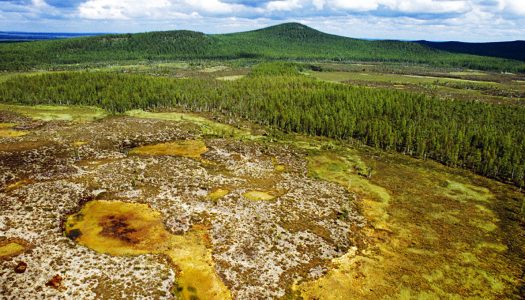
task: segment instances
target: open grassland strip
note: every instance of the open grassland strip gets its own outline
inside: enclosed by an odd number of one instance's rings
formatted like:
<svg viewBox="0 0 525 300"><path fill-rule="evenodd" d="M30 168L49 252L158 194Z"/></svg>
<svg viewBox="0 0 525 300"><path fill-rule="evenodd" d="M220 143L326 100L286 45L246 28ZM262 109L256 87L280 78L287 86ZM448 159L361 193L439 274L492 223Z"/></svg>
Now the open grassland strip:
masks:
<svg viewBox="0 0 525 300"><path fill-rule="evenodd" d="M452 99L472 101L483 101L488 103L492 103L509 105L522 105L525 100L525 94L523 87L513 82L509 82L508 78L503 78L485 75L483 80L475 80L469 79L415 75L386 74L374 72L307 72L306 74L325 81L334 82L342 82L355 85L363 86L380 87L419 92L436 96L442 99ZM498 81L490 81L491 78Z"/></svg>
<svg viewBox="0 0 525 300"><path fill-rule="evenodd" d="M229 137L243 139L247 139L258 138L251 134L248 130L243 129L239 129L233 126L214 121L195 114L169 111L167 112L149 112L141 110L132 110L125 112L125 115L138 118L162 120L193 123L199 126L204 136L209 136Z"/></svg>
<svg viewBox="0 0 525 300"><path fill-rule="evenodd" d="M71 121L90 121L106 117L108 114L105 110L98 107L74 106L46 105L41 105L29 106L5 104L0 103L0 110L4 110L14 112L33 119L36 120L48 121L52 120Z"/></svg>
<svg viewBox="0 0 525 300"><path fill-rule="evenodd" d="M367 73L361 72L307 72L311 75L322 80L339 82L350 81L363 81L387 83L402 84L424 84L447 85L455 84L458 85L463 84L463 85L478 89L494 87L498 87L500 85L496 82L484 81L445 77L424 76L418 75L380 74L382 73L368 72Z"/></svg>

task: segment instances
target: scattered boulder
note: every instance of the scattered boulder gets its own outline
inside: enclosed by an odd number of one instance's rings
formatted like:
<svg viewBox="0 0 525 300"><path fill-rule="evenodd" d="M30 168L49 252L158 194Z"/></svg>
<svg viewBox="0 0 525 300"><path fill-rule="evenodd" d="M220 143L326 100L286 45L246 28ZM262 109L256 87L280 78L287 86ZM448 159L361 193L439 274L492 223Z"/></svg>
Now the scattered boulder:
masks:
<svg viewBox="0 0 525 300"><path fill-rule="evenodd" d="M65 288L62 285L63 280L62 276L61 276L57 274L45 284L48 288L49 287L53 288L57 290L61 290Z"/></svg>
<svg viewBox="0 0 525 300"><path fill-rule="evenodd" d="M27 269L27 263L26 263L22 261L19 261L17 265L14 270L16 272L14 273L20 274L25 273L25 272Z"/></svg>

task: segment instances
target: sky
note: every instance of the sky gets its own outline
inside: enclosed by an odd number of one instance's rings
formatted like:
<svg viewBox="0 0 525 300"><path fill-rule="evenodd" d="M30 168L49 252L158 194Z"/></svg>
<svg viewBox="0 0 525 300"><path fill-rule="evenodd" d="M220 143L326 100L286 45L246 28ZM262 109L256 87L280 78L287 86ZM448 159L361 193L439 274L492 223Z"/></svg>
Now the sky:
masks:
<svg viewBox="0 0 525 300"><path fill-rule="evenodd" d="M251 30L286 22L299 22L324 32L357 38L448 41L452 40L476 42L525 40L525 0L269 0L81 0L0 0L0 31L59 32L87 32L122 33L185 29L211 33L225 33Z"/></svg>

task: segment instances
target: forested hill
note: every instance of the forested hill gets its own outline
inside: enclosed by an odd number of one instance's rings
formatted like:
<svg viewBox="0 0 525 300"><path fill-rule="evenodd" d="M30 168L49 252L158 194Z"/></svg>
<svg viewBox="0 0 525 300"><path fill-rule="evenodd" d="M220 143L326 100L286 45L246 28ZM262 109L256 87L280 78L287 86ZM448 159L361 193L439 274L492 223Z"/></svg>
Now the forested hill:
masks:
<svg viewBox="0 0 525 300"><path fill-rule="evenodd" d="M506 71L525 72L525 63L516 61L461 54L455 54L431 48L417 43L394 41L371 41L361 40L327 34L297 23L288 23L263 29L241 33L209 35L191 31L174 31L110 35L62 40L0 45L0 69L7 70L28 69L63 64L144 60L219 59L236 59L240 58L261 59L326 60L337 61L380 61L403 62L431 64L437 66L452 66Z"/></svg>
<svg viewBox="0 0 525 300"><path fill-rule="evenodd" d="M517 60L525 61L525 41L496 42L490 43L475 43L453 42L441 42L419 41L417 43L440 50L477 55L486 56L498 57Z"/></svg>

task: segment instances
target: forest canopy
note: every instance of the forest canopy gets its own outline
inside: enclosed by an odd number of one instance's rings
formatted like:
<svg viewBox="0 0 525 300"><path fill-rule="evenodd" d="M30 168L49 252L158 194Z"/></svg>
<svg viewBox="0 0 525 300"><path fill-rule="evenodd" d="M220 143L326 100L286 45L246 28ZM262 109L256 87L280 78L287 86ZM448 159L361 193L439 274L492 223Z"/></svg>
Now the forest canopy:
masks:
<svg viewBox="0 0 525 300"><path fill-rule="evenodd" d="M131 34L116 34L60 40L22 43L12 43L0 44L0 70L28 70L38 68L54 68L58 65L76 64L111 63L138 61L211 60L253 59L260 60L336 61L340 62L359 61L390 62L430 65L440 67L448 67L517 72L525 72L525 62L500 58L442 51L429 46L413 42L383 40L379 41L362 40L327 34L298 23L289 23L258 30L238 33L210 35L191 31L172 31Z"/></svg>
<svg viewBox="0 0 525 300"><path fill-rule="evenodd" d="M0 101L30 105L41 104L68 104L98 106L114 113L121 113L132 109L183 108L195 111L213 111L249 120L285 131L343 139L355 139L374 147L396 151L420 158L430 158L447 165L469 169L486 176L512 182L519 186L524 186L525 170L525 108L466 101L442 100L420 94L395 90L375 89L323 82L301 75L295 65L284 63L264 64L255 68L250 76L234 81L222 81L196 78L178 79L143 75L102 72L72 72L15 77L0 84Z"/></svg>

